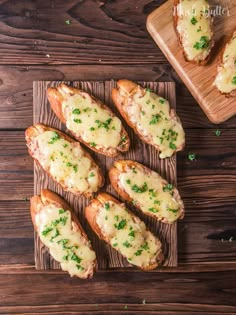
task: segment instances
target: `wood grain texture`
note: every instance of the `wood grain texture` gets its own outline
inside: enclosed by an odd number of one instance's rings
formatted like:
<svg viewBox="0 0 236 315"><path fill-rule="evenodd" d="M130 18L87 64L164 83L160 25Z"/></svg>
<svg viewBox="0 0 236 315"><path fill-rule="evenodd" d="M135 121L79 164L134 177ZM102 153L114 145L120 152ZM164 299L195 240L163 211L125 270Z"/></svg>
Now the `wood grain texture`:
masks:
<svg viewBox="0 0 236 315"><path fill-rule="evenodd" d="M230 271L212 272L206 273L202 272L188 273L184 272L166 273L162 273L150 272L146 273L128 272L114 272L98 272L96 279L82 281L81 279L70 278L64 273L52 273L48 274L40 272L19 274L1 274L0 281L0 295L5 297L1 302L0 311L3 314L99 314L166 314L219 314L235 314L236 310L235 299L235 292L236 274ZM61 295L55 289L55 285L61 289Z"/></svg>
<svg viewBox="0 0 236 315"><path fill-rule="evenodd" d="M220 262L202 262L204 263L193 264L183 263L178 264L178 267L168 268L168 274L175 273L180 273L182 274L208 272L211 273L226 271L236 271L236 262L228 262L227 264ZM57 269L51 270L50 269L44 270L35 270L35 266L32 264L27 264L23 263L19 264L15 263L16 264L0 264L0 274L6 274L11 275L18 274L37 274L37 275L41 274L45 275L68 274L65 272ZM103 273L101 274L109 273L116 274L122 271L119 269L109 269L105 271L103 270L98 270L97 273ZM136 273L137 275L141 272L139 270L130 268L126 270L129 273ZM160 270L166 272L164 271L165 267L160 267Z"/></svg>
<svg viewBox="0 0 236 315"><path fill-rule="evenodd" d="M89 201L85 198L78 198L69 193L66 193L46 175L44 171L35 163L34 172L34 194L40 194L42 188L47 188L58 193L66 199L77 213L91 240L98 257L98 265L100 269L123 267L130 267L130 264L122 256L109 246L100 241L90 229L83 215L83 210ZM176 184L176 161L175 156L169 159L164 160L160 160L155 149L145 144L128 128L126 128L130 136L132 145L128 153L120 155L116 158L133 159L139 161L150 167L159 171L161 175L174 185ZM160 238L163 244L163 251L165 255L165 259L164 266L177 266L177 224L168 225L157 222L151 218L147 218L142 214L142 218L147 224L148 228ZM46 91L49 86L56 86L61 82L46 82L40 81L34 83L34 124L39 122L53 127L65 130L65 128L56 117L51 109L46 97ZM104 102L119 116L120 116L111 99L111 90L115 85L115 81L107 81L103 82L95 81L72 81L73 86L78 87L92 94ZM54 261L40 241L39 238L35 232L35 261L37 269L50 269L59 268L59 264ZM150 88L169 100L175 109L175 87L174 83L170 83L141 82L142 86ZM106 184L102 190L111 193L116 197L118 196L108 182L107 172L113 163L114 159L92 152L92 156L101 167L106 179ZM130 206L136 213L135 208Z"/></svg>
<svg viewBox="0 0 236 315"><path fill-rule="evenodd" d="M227 2L227 8L230 12L230 16L226 13L216 17L214 25L215 40L216 42L212 58L207 66L199 66L186 62L184 58L177 39L173 24L173 1L169 0L162 6L149 15L147 25L149 32L155 41L181 78L210 120L211 121L216 124L223 122L236 114L236 102L235 97L227 98L219 93L219 91L213 85L217 72L217 68L218 60L217 56L222 48L226 38L230 34L235 27L236 9L232 2Z"/></svg>
<svg viewBox="0 0 236 315"><path fill-rule="evenodd" d="M81 1L71 0L66 2L62 0L52 1L16 1L8 0L1 3L0 9L1 23L0 42L1 40L0 59L1 64L113 64L141 63L146 64L153 62L162 64L166 59L148 36L145 26L147 14L155 7L150 0L137 1L133 0L122 0L122 7L118 1L109 1L91 0ZM162 1L158 1L154 5L160 5ZM68 19L71 24L65 24ZM91 15L91 6L93 9Z"/></svg>

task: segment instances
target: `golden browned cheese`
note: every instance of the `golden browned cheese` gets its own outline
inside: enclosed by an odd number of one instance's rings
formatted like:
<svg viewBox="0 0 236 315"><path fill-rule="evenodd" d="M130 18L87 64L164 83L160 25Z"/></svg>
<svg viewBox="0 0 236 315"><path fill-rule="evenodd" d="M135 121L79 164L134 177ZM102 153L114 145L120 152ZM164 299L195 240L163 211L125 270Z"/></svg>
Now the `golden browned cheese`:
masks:
<svg viewBox="0 0 236 315"><path fill-rule="evenodd" d="M74 144L60 137L58 133L53 131L45 131L37 136L32 141L37 144L37 148L34 153L34 157L39 160L43 168L49 171L52 177L58 182L62 182L69 188L75 189L81 192L88 192L90 193L98 191L99 179L99 170L97 166L92 165L91 159L84 155L84 153L80 146Z"/></svg>
<svg viewBox="0 0 236 315"><path fill-rule="evenodd" d="M222 58L222 62L219 66L218 69L218 73L216 79L214 83L220 92L223 93L227 94L232 92L232 91L236 89L236 31L231 39L226 45L223 54Z"/></svg>
<svg viewBox="0 0 236 315"><path fill-rule="evenodd" d="M183 202L178 198L174 195L174 188L171 184L167 184L163 185L163 178L157 173L151 170L149 173L145 172L143 168L137 165L137 167L127 168L125 172L121 172L119 176L119 185L129 196L133 201L134 205L138 204L143 213L155 216L159 219L160 218L165 218L168 223L171 223L175 221L181 216L182 216Z"/></svg>
<svg viewBox="0 0 236 315"><path fill-rule="evenodd" d="M148 89L144 90L144 89L138 86L136 93L133 95L129 105L127 106L126 110L132 123L136 126L138 132L155 146L158 146L160 153L160 158L164 158L172 156L175 151L179 147L183 146L185 139L185 134L183 128L181 124L178 120L171 118L170 110L170 106L169 102L165 99L159 96ZM122 89L120 92L122 96Z"/></svg>
<svg viewBox="0 0 236 315"><path fill-rule="evenodd" d="M90 96L87 93L81 92L69 97L63 101L62 106L62 110L65 116L66 121L66 125L68 129L73 131L76 135L81 137L85 142L90 144L98 149L101 147L112 148L114 149L118 147L121 141L121 135L122 125L120 119L116 117L110 112L102 107L92 100Z"/></svg>
<svg viewBox="0 0 236 315"><path fill-rule="evenodd" d="M148 267L156 262L157 257L161 252L161 243L151 232L147 230L145 224L127 211L124 204L118 204L112 201L108 201L100 207L96 218L96 222L102 232L110 241L111 246L120 252L123 256L127 257L128 261L134 265L143 268Z"/></svg>
<svg viewBox="0 0 236 315"><path fill-rule="evenodd" d="M211 43L213 36L212 18L210 14L210 7L208 1L204 0L180 0L177 6L175 14L179 14L178 15L177 31L181 39L181 42L187 59L192 61L199 62L204 61L208 56L210 52L212 47L212 43Z"/></svg>
<svg viewBox="0 0 236 315"><path fill-rule="evenodd" d="M59 208L52 204L50 204L43 207L35 216L35 223L41 240L49 249L50 253L54 259L61 263L61 267L64 271L68 271L71 276L75 275L82 278L87 278L87 274L92 274L96 258L95 252L91 248L89 242L81 233L79 229L75 232L72 227L74 223L72 222L70 210Z"/></svg>

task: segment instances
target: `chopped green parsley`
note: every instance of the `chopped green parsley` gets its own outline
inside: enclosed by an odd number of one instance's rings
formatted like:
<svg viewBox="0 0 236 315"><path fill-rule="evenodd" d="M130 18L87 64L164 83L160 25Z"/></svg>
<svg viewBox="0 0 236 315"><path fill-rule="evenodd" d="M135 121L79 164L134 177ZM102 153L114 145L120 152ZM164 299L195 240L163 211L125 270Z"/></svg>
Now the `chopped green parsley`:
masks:
<svg viewBox="0 0 236 315"><path fill-rule="evenodd" d="M149 211L155 213L159 212L158 211L156 208L150 207L152 208L148 208Z"/></svg>
<svg viewBox="0 0 236 315"><path fill-rule="evenodd" d="M56 132L54 132L54 135L48 143L50 144L54 144L56 141L60 139L60 137L58 133Z"/></svg>
<svg viewBox="0 0 236 315"><path fill-rule="evenodd" d="M143 193L147 191L148 189L147 183L146 182L142 185L144 186L138 187L136 184L131 187L132 190L137 193Z"/></svg>
<svg viewBox="0 0 236 315"><path fill-rule="evenodd" d="M110 210L110 204L108 202L104 204L105 210Z"/></svg>
<svg viewBox="0 0 236 315"><path fill-rule="evenodd" d="M165 100L161 98L159 99L159 103L164 104L165 102Z"/></svg>
<svg viewBox="0 0 236 315"><path fill-rule="evenodd" d="M115 224L114 223L114 227L118 229L119 230L123 229L126 225L127 223L126 219L122 219L118 224L119 225Z"/></svg>
<svg viewBox="0 0 236 315"><path fill-rule="evenodd" d="M234 76L232 80L232 84L236 85L236 76Z"/></svg>
<svg viewBox="0 0 236 315"><path fill-rule="evenodd" d="M82 123L82 120L80 119L74 119L72 120L76 123Z"/></svg>
<svg viewBox="0 0 236 315"><path fill-rule="evenodd" d="M133 246L127 241L126 240L123 244L123 246L126 246L124 247L129 248Z"/></svg>
<svg viewBox="0 0 236 315"><path fill-rule="evenodd" d="M206 36L201 36L200 41L195 43L193 47L198 50L203 49L205 49L209 47L210 43L210 41L208 37Z"/></svg>
<svg viewBox="0 0 236 315"><path fill-rule="evenodd" d="M149 121L149 125L157 124L160 120L161 119L161 115L157 114L153 115L152 114L152 118L150 122Z"/></svg>
<svg viewBox="0 0 236 315"><path fill-rule="evenodd" d="M191 162L192 161L196 160L196 154L192 153L188 154L188 158Z"/></svg>
<svg viewBox="0 0 236 315"><path fill-rule="evenodd" d="M80 114L81 114L81 113L80 109L77 108L73 110L72 113L77 115Z"/></svg>
<svg viewBox="0 0 236 315"><path fill-rule="evenodd" d="M163 187L163 191L165 192L174 190L173 189L173 185L172 184L168 184L164 186Z"/></svg>
<svg viewBox="0 0 236 315"><path fill-rule="evenodd" d="M197 24L198 22L196 18L194 17L192 17L191 22L193 25Z"/></svg>

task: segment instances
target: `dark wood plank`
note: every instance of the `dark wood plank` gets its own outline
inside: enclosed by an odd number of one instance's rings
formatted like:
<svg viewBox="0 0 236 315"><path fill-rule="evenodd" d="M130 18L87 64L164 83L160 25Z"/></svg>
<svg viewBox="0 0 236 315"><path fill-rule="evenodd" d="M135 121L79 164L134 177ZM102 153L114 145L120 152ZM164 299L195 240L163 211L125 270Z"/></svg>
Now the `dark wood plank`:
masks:
<svg viewBox="0 0 236 315"><path fill-rule="evenodd" d="M206 263L202 262L196 264L186 263L182 263L178 264L178 267L168 268L168 274L174 273L183 273L181 274L208 272L210 273L228 271L236 271L236 262L212 262ZM33 274L54 275L58 274L59 276L63 274L68 275L67 272L62 271L57 269L52 270L46 269L48 270L35 270L35 266L31 264L26 264L22 263L20 264L3 264L5 265L0 264L0 274ZM97 270L97 274L106 272L107 273L114 273L122 271L118 269L109 269L105 271L103 270ZM129 273L136 273L137 275L143 271L135 269L124 269L123 270ZM165 269L165 267L160 267L161 271Z"/></svg>
<svg viewBox="0 0 236 315"><path fill-rule="evenodd" d="M31 196L33 193L33 164L32 159L28 156L27 149L25 143L24 136L24 132L20 131L1 131L0 144L2 149L0 152L0 200L23 200L23 198Z"/></svg>
<svg viewBox="0 0 236 315"><path fill-rule="evenodd" d="M176 75L173 70L169 65L159 65L153 64L149 66L137 65L123 65L116 67L111 65L97 66L78 65L58 66L0 66L1 77L0 80L0 129L10 129L8 128L21 129L26 128L31 125L33 120L32 116L33 88L33 81L42 80L66 80L70 81L77 80L105 80L127 78L132 80L149 81L175 81L177 94L178 113L183 122L184 128L210 128L214 129L218 127L210 123L193 98L181 81ZM236 116L220 126L222 128L236 128Z"/></svg>
<svg viewBox="0 0 236 315"><path fill-rule="evenodd" d="M25 238L33 239L33 229L30 214L29 208L30 204L28 200L27 201L21 200L23 201L0 201L0 239L6 238L4 239L10 238L15 240L18 238Z"/></svg>
<svg viewBox="0 0 236 315"><path fill-rule="evenodd" d="M5 315L15 314L19 315L19 310L21 314L34 315L43 314L47 315L48 314L52 315L63 314L68 313L66 314L89 315L93 314L98 315L119 315L123 314L136 315L136 314L141 315L151 314L160 315L197 315L195 314L203 315L207 315L211 314L218 315L235 315L234 311L234 307L229 307L225 306L219 307L223 311L215 311L213 307L205 307L206 311L199 311L198 309L199 305L186 305L184 310L182 310L180 305L173 302L171 309L173 310L165 310L166 305L160 304L149 304L145 303L145 305L135 304L128 304L128 303L120 305L118 304L108 304L105 303L101 304L89 304L75 305L71 304L63 305L63 307L54 305L46 306L44 305L39 307L39 306L34 307L30 306L5 307L1 308ZM218 309L218 304L214 307ZM176 311L175 308L179 309L181 310Z"/></svg>
<svg viewBox="0 0 236 315"><path fill-rule="evenodd" d="M0 256L0 264L32 264L34 263L33 246L33 229L29 211L29 201L25 201L0 201L0 249L1 247Z"/></svg>
<svg viewBox="0 0 236 315"><path fill-rule="evenodd" d="M87 198L77 198L72 194L66 193L46 175L39 166L35 164L35 174L34 178L35 194L40 194L42 187L47 187L63 196L68 201L79 216L83 225L88 232L89 237L98 256L98 264L99 268L103 269L121 267L130 267L130 264L117 252L99 241L90 230L87 223L83 217L83 210L88 203ZM176 184L176 161L175 157L161 161L156 153L155 149L142 143L132 131L127 129L132 140L132 145L130 151L124 155L120 155L120 158L137 160L154 169L159 169L161 174L172 184ZM165 259L164 266L177 266L177 228L176 224L168 225L160 223L153 219L142 216L147 225L161 240L163 244L163 251L165 255ZM60 129L66 130L55 116L51 109L46 97L46 92L48 87L57 85L61 82L50 82L40 81L34 83L34 123L40 122ZM91 93L109 105L114 112L119 115L111 100L111 90L116 85L114 81L99 82L97 81L73 81L73 85L81 88ZM35 234L35 260L37 269L50 269L59 268L59 264L54 261L40 241L39 237ZM175 109L175 88L174 83L168 83L142 82L142 85L150 88L169 100ZM92 155L102 168L105 177L114 160L94 153ZM103 190L118 196L108 183L106 185Z"/></svg>
<svg viewBox="0 0 236 315"><path fill-rule="evenodd" d="M123 0L122 7L118 1L92 1L94 0L80 1L72 0L66 2L62 0L58 0L55 4L51 2L38 1L34 2L23 2L19 1L15 2L8 0L1 4L0 11L2 24L0 37L1 45L0 51L1 57L0 64L7 64L59 64L114 64L141 63L146 64L154 62L157 63L162 63L166 60L146 31L145 23L147 15L154 7L149 0L138 1L132 0ZM70 25L65 23L66 19L70 21ZM91 6L93 9L93 14L91 14ZM157 7L161 2L155 4Z"/></svg>
<svg viewBox="0 0 236 315"><path fill-rule="evenodd" d="M4 296L1 302L0 312L6 314L43 314L66 314L87 314L84 312L99 314L138 314L177 314L189 314L197 312L205 314L235 314L236 310L235 299L235 293L236 273L231 271L221 271L223 272L195 273L187 273L183 272L175 273L154 273L156 272L139 273L137 278L137 272L99 272L94 279L83 281L79 279L69 277L65 274L48 274L35 272L35 274L1 274L0 281L0 296ZM63 290L60 295L55 288L55 285Z"/></svg>
<svg viewBox="0 0 236 315"><path fill-rule="evenodd" d="M179 222L178 227L178 243L179 261L182 263L215 262L219 261L227 263L228 262L236 262L236 222L235 218L236 198L235 196L230 198L219 197L213 198L185 198L184 201L186 209L186 215L183 221Z"/></svg>
<svg viewBox="0 0 236 315"><path fill-rule="evenodd" d="M235 146L231 144L236 143L236 134L235 130L229 129L213 128L215 129L196 129L186 130L186 145L185 150L178 153L178 158L179 162L178 167L179 171L178 175L182 177L199 174L199 169L201 175L208 174L210 169L214 169L215 173L219 173L223 175L230 174L234 175L236 172ZM189 154L195 154L195 158L194 161L189 160ZM216 131L220 131L220 135L218 136Z"/></svg>

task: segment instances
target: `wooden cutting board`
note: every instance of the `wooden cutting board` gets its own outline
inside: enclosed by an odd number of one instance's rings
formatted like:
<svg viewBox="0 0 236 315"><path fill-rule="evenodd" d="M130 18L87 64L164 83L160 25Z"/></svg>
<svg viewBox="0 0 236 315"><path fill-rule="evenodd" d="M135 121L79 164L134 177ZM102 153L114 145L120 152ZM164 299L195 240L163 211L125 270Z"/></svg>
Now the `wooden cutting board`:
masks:
<svg viewBox="0 0 236 315"><path fill-rule="evenodd" d="M220 12L220 7L216 6L221 4L225 11L225 13L220 16L216 16L214 21L215 39L216 43L214 48L213 55L208 65L204 66L198 66L185 61L177 39L172 20L173 8L173 0L168 0L167 2L149 15L147 21L147 29L157 44L185 84L209 119L212 122L216 124L223 122L236 114L236 98L227 98L219 93L217 89L212 85L215 79L217 69L218 55L228 37L236 27L236 6L234 1L222 1L214 0L212 1L214 8Z"/></svg>
<svg viewBox="0 0 236 315"><path fill-rule="evenodd" d="M79 198L70 193L64 192L61 187L57 184L35 163L34 166L34 194L40 194L42 188L47 188L56 192L67 200L77 214L91 241L97 255L99 269L105 269L126 267L130 267L129 263L119 254L113 249L97 238L88 225L84 217L83 211L89 200L83 197ZM159 160L157 152L154 148L142 142L124 122L124 124L131 139L131 148L128 153L119 156L114 159L99 154L87 149L95 160L101 167L106 179L105 185L102 189L118 198L117 194L112 188L108 180L107 171L111 166L115 159L132 159L142 163L151 168L157 171L172 184L176 185L176 156L163 160ZM42 123L61 130L67 132L66 128L62 124L50 108L46 94L47 88L51 86L56 86L62 82L55 81L50 82L42 81L36 81L33 86L33 109L34 123ZM164 266L177 266L177 224L168 225L157 222L153 219L138 214L146 223L150 230L162 240L165 257ZM65 83L78 87L94 95L110 106L115 113L120 116L111 100L111 90L115 85L115 81L95 82L74 81ZM56 269L60 268L58 263L54 261L46 249L42 244L36 232L35 234L35 261L36 269ZM153 82L140 82L142 86L150 88L169 100L173 108L175 108L175 84L172 82L159 83ZM137 214L133 205L128 207Z"/></svg>

